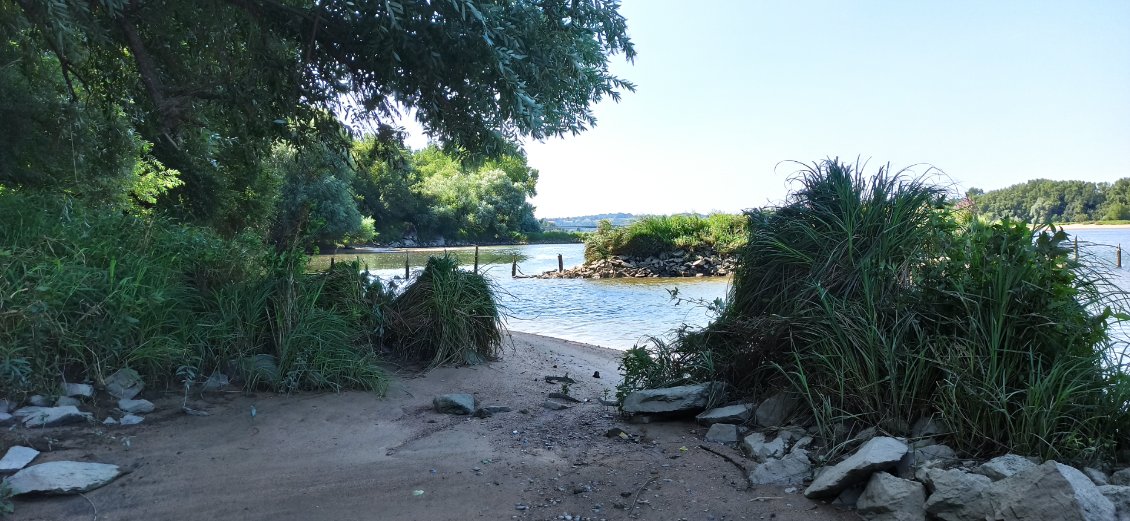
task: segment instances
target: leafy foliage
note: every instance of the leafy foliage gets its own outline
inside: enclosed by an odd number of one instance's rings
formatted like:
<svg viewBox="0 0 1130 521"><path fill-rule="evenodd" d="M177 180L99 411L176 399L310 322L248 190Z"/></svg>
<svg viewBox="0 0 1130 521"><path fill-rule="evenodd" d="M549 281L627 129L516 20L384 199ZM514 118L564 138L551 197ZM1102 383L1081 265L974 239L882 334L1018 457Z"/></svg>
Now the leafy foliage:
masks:
<svg viewBox="0 0 1130 521"><path fill-rule="evenodd" d="M1039 179L989 192L973 189L971 194L976 210L990 219L1011 219L1037 224L1107 220L1124 220L1130 218L1130 177L1111 183L1099 183L1079 181L1056 181Z"/></svg>
<svg viewBox="0 0 1130 521"><path fill-rule="evenodd" d="M597 231L585 239L585 261L619 256L646 257L676 250L692 251L708 248L712 248L726 254L733 252L746 241L746 217L740 215L712 214L705 217L696 215L652 216L645 217L620 228L613 227L609 221L601 221Z"/></svg>

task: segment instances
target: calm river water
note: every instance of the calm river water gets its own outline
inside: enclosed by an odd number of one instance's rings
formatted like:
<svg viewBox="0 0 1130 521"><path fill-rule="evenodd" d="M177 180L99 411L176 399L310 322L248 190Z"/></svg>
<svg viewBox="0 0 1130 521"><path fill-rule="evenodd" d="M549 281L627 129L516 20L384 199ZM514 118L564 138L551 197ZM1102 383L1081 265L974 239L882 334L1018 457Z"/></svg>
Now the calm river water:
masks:
<svg viewBox="0 0 1130 521"><path fill-rule="evenodd" d="M676 288L681 299L711 301L725 296L729 278L595 279L540 279L511 277L511 262L517 260L521 273L529 275L557 269L557 255L562 254L565 269L583 264L583 245L579 244L480 247L480 270L497 282L509 329L582 342L625 351L649 335L664 337L684 323L696 326L706 325L710 318L705 308L684 302L676 305L668 291ZM369 271L383 280L401 283L404 276L405 252L394 253L342 254L333 255L339 260L358 258L369 266ZM422 268L429 256L447 253L457 257L468 270L473 263L473 247L425 250L413 250L408 254L410 267L413 272ZM319 256L314 265L323 265L329 262L329 256Z"/></svg>
<svg viewBox="0 0 1130 521"><path fill-rule="evenodd" d="M534 333L624 350L650 335L669 338L671 331L685 323L694 326L704 326L711 318L705 308L684 302L678 305L671 299L670 290L677 288L679 296L685 299L709 301L726 296L729 278L597 279L539 279L511 277L511 262L517 259L520 273L529 275L557 269L557 255L561 253L566 269L583 263L583 246L579 244L557 245L480 247L480 268L498 284L501 301L506 310L508 327L517 331ZM1123 244L1130 248L1130 229L1121 228L1069 230L1079 239L1081 251L1093 264L1107 269L1110 280L1120 288L1130 290L1130 252L1124 252L1124 268L1115 270L1115 245ZM403 283L405 252L357 254L353 253L333 255L339 260L358 258L367 264L371 273L386 281ZM473 248L411 250L407 255L412 272L421 269L429 256L447 253L456 257L469 269L473 262ZM319 256L314 262L315 266L328 264L330 256ZM1126 328L1121 328L1123 338L1130 338Z"/></svg>

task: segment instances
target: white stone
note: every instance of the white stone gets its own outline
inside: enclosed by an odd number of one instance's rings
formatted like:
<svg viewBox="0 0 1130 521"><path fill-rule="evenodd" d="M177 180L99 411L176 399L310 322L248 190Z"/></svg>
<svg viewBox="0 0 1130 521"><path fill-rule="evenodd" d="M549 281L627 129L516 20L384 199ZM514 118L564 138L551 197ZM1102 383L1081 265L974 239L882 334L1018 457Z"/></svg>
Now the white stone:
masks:
<svg viewBox="0 0 1130 521"><path fill-rule="evenodd" d="M1024 521L1036 519L1052 519L1068 521L1109 521L1115 519L1115 508L1112 502L1103 495L1089 478L1075 468L1052 461L1048 461L1041 465L1022 470L1009 477L993 483L989 488L988 494L993 510L994 519L1001 521Z"/></svg>
<svg viewBox="0 0 1130 521"><path fill-rule="evenodd" d="M21 446L11 446L0 461L0 474L10 474L22 469L34 460L40 452L32 448Z"/></svg>
<svg viewBox="0 0 1130 521"><path fill-rule="evenodd" d="M16 416L21 418L26 427L51 427L93 420L89 413L83 413L73 406L62 406L60 407L25 407L16 411Z"/></svg>
<svg viewBox="0 0 1130 521"><path fill-rule="evenodd" d="M696 416L696 420L700 423L710 425L717 423L725 423L742 424L749 420L756 408L755 404L747 403L711 409L703 412Z"/></svg>
<svg viewBox="0 0 1130 521"><path fill-rule="evenodd" d="M1036 467L1037 465L1025 457L1014 454L1007 454L992 459L976 468L974 472L984 475L995 481L1006 478L1024 470Z"/></svg>
<svg viewBox="0 0 1130 521"><path fill-rule="evenodd" d="M141 377L135 370L123 367L105 379L105 387L107 392L116 398L123 399L132 399L138 395L144 388L144 383Z"/></svg>
<svg viewBox="0 0 1130 521"><path fill-rule="evenodd" d="M905 442L891 437L876 437L864 444L858 451L839 463L822 471L805 491L805 496L813 499L834 497L850 486L868 479L873 472L892 469L906 453L908 448Z"/></svg>
<svg viewBox="0 0 1130 521"><path fill-rule="evenodd" d="M863 493L856 502L857 512L866 519L873 521L924 521L926 517L925 503L926 497L923 485L917 482L896 477L886 472L878 472L872 475Z"/></svg>
<svg viewBox="0 0 1130 521"><path fill-rule="evenodd" d="M94 387L88 384L74 383L63 383L61 389L61 395L68 397L92 397L94 394Z"/></svg>
<svg viewBox="0 0 1130 521"><path fill-rule="evenodd" d="M723 398L724 390L724 384L716 382L637 391L631 393L625 397L622 408L626 413L661 414L688 413L703 410L712 403L716 402Z"/></svg>
<svg viewBox="0 0 1130 521"><path fill-rule="evenodd" d="M67 461L60 461L32 465L3 480L14 496L33 492L51 494L64 494L85 492L105 485L121 474L117 465Z"/></svg>
<svg viewBox="0 0 1130 521"><path fill-rule="evenodd" d="M737 444L740 438L739 428L737 425L721 423L717 423L711 426L705 437L705 441L726 444Z"/></svg>
<svg viewBox="0 0 1130 521"><path fill-rule="evenodd" d="M741 444L741 449L753 459L760 462L772 458L779 458L785 455L786 451L786 440L784 436L780 435L775 438L771 441L766 441L766 435L762 432L755 432L745 437Z"/></svg>
<svg viewBox="0 0 1130 521"><path fill-rule="evenodd" d="M147 400L141 399L123 399L118 401L118 408L127 413L141 414L153 412L155 408L154 404Z"/></svg>
<svg viewBox="0 0 1130 521"><path fill-rule="evenodd" d="M144 420L144 418L140 416L132 414L127 414L120 418L119 423L124 426L135 425L142 423Z"/></svg>
<svg viewBox="0 0 1130 521"><path fill-rule="evenodd" d="M794 449L791 453L780 459L769 459L755 466L749 475L750 482L754 485L785 484L802 484L810 478L812 473L811 464L807 451L800 449Z"/></svg>

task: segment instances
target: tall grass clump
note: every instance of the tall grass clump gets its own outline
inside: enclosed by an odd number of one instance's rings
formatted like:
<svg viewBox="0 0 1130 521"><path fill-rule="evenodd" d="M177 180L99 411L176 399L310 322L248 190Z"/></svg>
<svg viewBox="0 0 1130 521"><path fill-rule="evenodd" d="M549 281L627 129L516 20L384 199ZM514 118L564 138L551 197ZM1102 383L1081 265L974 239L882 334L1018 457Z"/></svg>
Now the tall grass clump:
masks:
<svg viewBox="0 0 1130 521"><path fill-rule="evenodd" d="M806 167L796 177L799 187L781 208L750 212L750 230L726 304L719 318L702 330L681 335L675 345L653 354L667 358L658 367L710 368L685 373L699 379L721 379L754 396L786 388L807 404L816 424L833 443L862 428L876 426L894 435L907 435L916 419L935 416L951 428L951 442L970 455L991 455L1008 450L1069 460L1084 460L1111 455L1127 434L1127 377L1122 367L1108 362L1113 346L1106 329L1111 320L1126 317L1116 311L1118 302L1100 291L1102 280L1067 257L1064 232L1052 228L1032 230L1020 223L986 223L957 216L945 203L945 191L911 174L882 168L866 177L857 166L830 160Z"/></svg>
<svg viewBox="0 0 1130 521"><path fill-rule="evenodd" d="M375 320L365 316L364 297L326 299L321 296L337 290L340 273L306 274L300 254L273 252L251 236L225 240L209 231L150 216L140 218L110 207L89 207L75 199L5 191L0 200L0 312L0 395L13 396L35 392L54 393L60 380L98 382L121 367L134 368L152 385L172 381L180 374L204 375L250 365L259 369L242 374L248 386L292 390L302 388L353 388L380 389L386 382L368 344ZM353 290L359 296L368 290Z"/></svg>
<svg viewBox="0 0 1130 521"><path fill-rule="evenodd" d="M624 227L616 228L606 221L601 221L597 231L585 238L585 260L590 261L617 256L642 257L655 256L677 250L692 251L715 250L723 254L733 253L746 241L746 216L715 213L705 217L694 215L648 216Z"/></svg>
<svg viewBox="0 0 1130 521"><path fill-rule="evenodd" d="M496 305L495 290L488 279L482 275L459 269L457 261L449 257L431 257L418 278L393 300L386 314L387 327L386 346L401 359L433 367L446 364L476 364L497 358L501 349L503 334L500 311Z"/></svg>

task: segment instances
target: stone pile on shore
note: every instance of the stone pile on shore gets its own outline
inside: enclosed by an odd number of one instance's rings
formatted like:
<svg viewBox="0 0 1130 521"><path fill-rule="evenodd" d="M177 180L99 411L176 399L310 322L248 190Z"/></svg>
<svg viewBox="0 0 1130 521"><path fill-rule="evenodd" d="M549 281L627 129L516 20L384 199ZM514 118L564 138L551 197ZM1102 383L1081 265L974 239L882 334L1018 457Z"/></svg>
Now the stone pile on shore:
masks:
<svg viewBox="0 0 1130 521"><path fill-rule="evenodd" d="M798 399L786 393L775 394L760 403L744 402L710 410L708 406L724 399L724 385L716 382L633 392L624 399L622 410L647 422L699 412L697 422L710 426L703 442L728 446L751 460L752 467L704 444L700 447L722 456L747 473L750 487L782 486L786 494L801 493L808 498L853 508L867 521L981 521L985 520L1020 521L1038 519L1084 521L1130 521L1130 468L1108 473L1096 468L1076 468L1051 460L1008 454L985 461L962 458L942 441L947 436L944 424L928 416L915 423L909 438L883 436L877 428L865 429L850 439L836 444L835 451L815 440L817 432Z"/></svg>
<svg viewBox="0 0 1130 521"><path fill-rule="evenodd" d="M734 272L738 260L732 256L724 256L712 250L697 252L688 252L677 250L672 252L644 258L639 257L619 256L587 262L583 265L560 272L550 271L540 274L537 278L639 278L727 276Z"/></svg>

